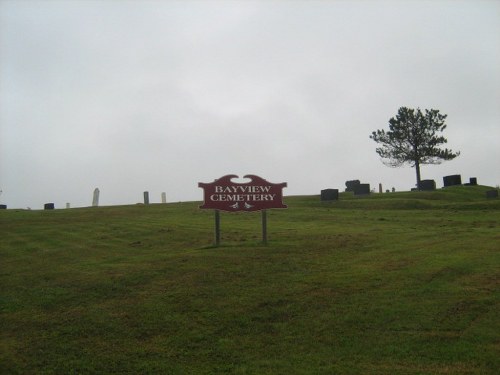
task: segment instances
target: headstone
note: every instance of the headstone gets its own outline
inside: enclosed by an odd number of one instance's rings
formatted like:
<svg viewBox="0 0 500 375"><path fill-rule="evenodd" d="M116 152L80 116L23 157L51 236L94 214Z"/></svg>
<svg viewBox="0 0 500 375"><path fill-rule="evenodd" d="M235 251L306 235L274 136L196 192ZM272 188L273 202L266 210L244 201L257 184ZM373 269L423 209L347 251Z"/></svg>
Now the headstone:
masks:
<svg viewBox="0 0 500 375"><path fill-rule="evenodd" d="M477 178L473 177L472 176L469 180L469 184L475 186L477 185Z"/></svg>
<svg viewBox="0 0 500 375"><path fill-rule="evenodd" d="M346 187L345 191L348 192L354 192L355 188L360 185L360 181L358 180L350 180L345 182Z"/></svg>
<svg viewBox="0 0 500 375"><path fill-rule="evenodd" d="M369 195L370 193L370 184L359 184L355 189L354 191L354 195Z"/></svg>
<svg viewBox="0 0 500 375"><path fill-rule="evenodd" d="M435 180L429 179L427 180L421 180L419 186L419 190L425 191L429 191L436 190L436 184Z"/></svg>
<svg viewBox="0 0 500 375"><path fill-rule="evenodd" d="M161 198L163 204L167 203L166 198L166 194L167 193L163 192L162 191Z"/></svg>
<svg viewBox="0 0 500 375"><path fill-rule="evenodd" d="M339 198L339 190L337 189L323 189L325 190L321 190L321 201L331 201L338 200Z"/></svg>
<svg viewBox="0 0 500 375"><path fill-rule="evenodd" d="M0 209L7 209L7 205L1 204L0 205Z"/></svg>
<svg viewBox="0 0 500 375"><path fill-rule="evenodd" d="M379 183L379 192L380 194L383 193L383 188L381 183Z"/></svg>
<svg viewBox="0 0 500 375"><path fill-rule="evenodd" d="M142 194L144 194L144 204L147 205L149 204L149 193L150 192L146 191Z"/></svg>
<svg viewBox="0 0 500 375"><path fill-rule="evenodd" d="M392 187L392 193L396 192L396 191L395 187Z"/></svg>
<svg viewBox="0 0 500 375"><path fill-rule="evenodd" d="M490 191L486 191L486 197L489 198L498 198L499 195L498 190L488 190Z"/></svg>
<svg viewBox="0 0 500 375"><path fill-rule="evenodd" d="M461 185L462 184L461 179L461 175L451 175L449 176L444 176L443 179L444 187L459 185Z"/></svg>
<svg viewBox="0 0 500 375"><path fill-rule="evenodd" d="M47 203L45 204L44 205L44 209L47 210L53 210L55 207L54 203Z"/></svg>
<svg viewBox="0 0 500 375"><path fill-rule="evenodd" d="M97 207L99 204L99 196L100 192L98 188L95 188L93 195L93 200L92 205L93 207Z"/></svg>
<svg viewBox="0 0 500 375"><path fill-rule="evenodd" d="M66 203L66 209L69 209L70 207L70 203Z"/></svg>

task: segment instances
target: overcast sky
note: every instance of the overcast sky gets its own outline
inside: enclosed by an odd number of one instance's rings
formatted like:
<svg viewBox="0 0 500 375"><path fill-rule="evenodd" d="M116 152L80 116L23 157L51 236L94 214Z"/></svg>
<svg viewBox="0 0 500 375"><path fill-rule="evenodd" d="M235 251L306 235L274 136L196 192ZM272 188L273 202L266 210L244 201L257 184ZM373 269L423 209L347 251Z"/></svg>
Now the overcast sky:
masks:
<svg viewBox="0 0 500 375"><path fill-rule="evenodd" d="M102 0L34 1L0 0L0 178L1 202L11 208L43 208L44 203L55 202L56 208L90 206L94 188L100 188L100 205L133 204L142 201L143 191L149 191L151 203L161 202L161 192L166 192L168 202L202 200L202 192L197 182L208 182L227 174L256 174L274 183L289 182L284 195L317 194L324 188L344 189L346 180L358 179L374 188L409 190L415 185L415 171L411 167L389 168L382 163L375 151L377 144L368 138L373 130L386 128L400 106L438 109L447 116L446 147L462 153L456 160L422 168L422 179L435 179L439 188L443 186L442 176L461 173L463 182L476 176L480 185L500 185L500 0L400 1L142 1Z"/></svg>

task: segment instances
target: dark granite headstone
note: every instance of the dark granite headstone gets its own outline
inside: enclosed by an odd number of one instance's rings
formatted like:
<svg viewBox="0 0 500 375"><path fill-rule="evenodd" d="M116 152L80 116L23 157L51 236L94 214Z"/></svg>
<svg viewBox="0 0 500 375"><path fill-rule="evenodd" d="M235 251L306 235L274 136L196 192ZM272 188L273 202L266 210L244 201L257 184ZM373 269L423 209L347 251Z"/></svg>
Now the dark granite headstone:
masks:
<svg viewBox="0 0 500 375"><path fill-rule="evenodd" d="M358 180L350 180L345 182L346 187L345 191L348 192L354 192L357 186L358 187L360 185L360 181Z"/></svg>
<svg viewBox="0 0 500 375"><path fill-rule="evenodd" d="M0 205L0 209L7 209L7 205L1 204Z"/></svg>
<svg viewBox="0 0 500 375"><path fill-rule="evenodd" d="M55 207L54 203L47 203L45 204L44 205L44 209L47 210L53 210Z"/></svg>
<svg viewBox="0 0 500 375"><path fill-rule="evenodd" d="M476 186L477 184L477 178L473 177L472 176L469 180L469 184L473 186Z"/></svg>
<svg viewBox="0 0 500 375"><path fill-rule="evenodd" d="M462 184L461 179L461 175L449 175L451 176L447 176L443 177L444 188L445 187L459 185L461 185Z"/></svg>
<svg viewBox="0 0 500 375"><path fill-rule="evenodd" d="M359 184L355 189L354 191L354 195L369 195L370 193L370 184Z"/></svg>
<svg viewBox="0 0 500 375"><path fill-rule="evenodd" d="M436 188L436 184L435 180L427 179L429 180L421 180L419 186L419 190L425 191L429 191L437 189Z"/></svg>
<svg viewBox="0 0 500 375"><path fill-rule="evenodd" d="M488 190L490 191L486 191L486 197L489 198L498 198L499 195L498 190Z"/></svg>
<svg viewBox="0 0 500 375"><path fill-rule="evenodd" d="M144 197L144 204L147 205L149 204L149 193L150 192L146 191L143 193Z"/></svg>
<svg viewBox="0 0 500 375"><path fill-rule="evenodd" d="M331 201L338 200L339 198L339 190L337 189L323 189L325 190L321 190L321 201Z"/></svg>

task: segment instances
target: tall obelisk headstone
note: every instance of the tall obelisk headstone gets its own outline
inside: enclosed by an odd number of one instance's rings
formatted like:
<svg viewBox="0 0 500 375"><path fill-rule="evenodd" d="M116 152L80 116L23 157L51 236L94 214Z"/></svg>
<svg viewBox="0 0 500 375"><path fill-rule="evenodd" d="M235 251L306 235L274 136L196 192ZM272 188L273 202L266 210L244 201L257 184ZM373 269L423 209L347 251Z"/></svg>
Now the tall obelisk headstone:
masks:
<svg viewBox="0 0 500 375"><path fill-rule="evenodd" d="M144 194L144 204L147 205L149 204L149 193L150 192L146 191L142 194Z"/></svg>
<svg viewBox="0 0 500 375"><path fill-rule="evenodd" d="M166 194L167 193L163 192L161 194L161 199L163 204L167 203L166 198Z"/></svg>
<svg viewBox="0 0 500 375"><path fill-rule="evenodd" d="M0 205L0 209L7 209L7 205L1 204ZM0 190L0 196L2 194L2 190Z"/></svg>
<svg viewBox="0 0 500 375"><path fill-rule="evenodd" d="M93 207L97 207L99 204L99 196L100 192L98 188L95 188L93 195L93 200L92 205Z"/></svg>

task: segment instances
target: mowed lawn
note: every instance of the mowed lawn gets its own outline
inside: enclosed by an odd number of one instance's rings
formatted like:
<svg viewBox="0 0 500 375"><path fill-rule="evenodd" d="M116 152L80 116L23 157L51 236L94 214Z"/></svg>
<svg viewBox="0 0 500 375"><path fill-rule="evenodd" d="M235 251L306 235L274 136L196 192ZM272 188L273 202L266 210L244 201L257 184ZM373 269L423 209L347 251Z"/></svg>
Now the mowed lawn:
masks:
<svg viewBox="0 0 500 375"><path fill-rule="evenodd" d="M268 211L268 245L261 244L261 213L221 213L222 246L213 248L214 212L200 209L197 202L142 206L137 205L46 211L0 210L0 374L499 374L500 356L500 199L485 199L486 187L457 187L433 192L392 193L356 198L344 192L338 202L321 203L318 196L284 197L289 209Z"/></svg>

